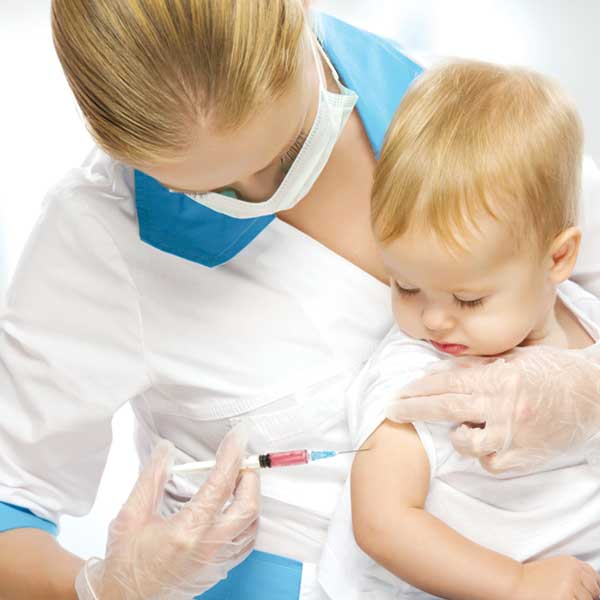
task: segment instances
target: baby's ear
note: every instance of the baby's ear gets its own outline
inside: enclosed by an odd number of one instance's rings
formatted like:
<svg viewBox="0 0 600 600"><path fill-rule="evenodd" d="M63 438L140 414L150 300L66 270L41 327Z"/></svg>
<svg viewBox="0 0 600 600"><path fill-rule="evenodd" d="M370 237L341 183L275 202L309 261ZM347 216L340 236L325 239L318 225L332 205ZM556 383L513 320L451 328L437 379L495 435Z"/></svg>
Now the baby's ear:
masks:
<svg viewBox="0 0 600 600"><path fill-rule="evenodd" d="M553 243L549 252L550 266L550 276L554 284L558 284L569 278L574 268L578 254L581 238L581 230L577 227L570 227L557 236Z"/></svg>

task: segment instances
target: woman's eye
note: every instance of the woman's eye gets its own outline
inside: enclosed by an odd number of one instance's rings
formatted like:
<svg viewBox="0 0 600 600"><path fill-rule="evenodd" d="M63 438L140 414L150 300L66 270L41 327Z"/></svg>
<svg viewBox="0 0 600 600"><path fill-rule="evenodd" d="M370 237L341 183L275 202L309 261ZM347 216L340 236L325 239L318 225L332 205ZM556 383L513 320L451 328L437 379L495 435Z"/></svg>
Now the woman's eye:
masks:
<svg viewBox="0 0 600 600"><path fill-rule="evenodd" d="M453 297L456 303L462 308L475 308L482 305L484 299L482 298L477 299L473 300L463 300L454 296Z"/></svg>
<svg viewBox="0 0 600 600"><path fill-rule="evenodd" d="M297 157L301 150L307 138L306 134L303 132L301 132L295 141L283 155L280 160L282 165L291 165Z"/></svg>
<svg viewBox="0 0 600 600"><path fill-rule="evenodd" d="M412 296L416 294L421 290L417 289L409 289L401 287L396 281L395 283L395 287L397 291L400 295L408 296Z"/></svg>

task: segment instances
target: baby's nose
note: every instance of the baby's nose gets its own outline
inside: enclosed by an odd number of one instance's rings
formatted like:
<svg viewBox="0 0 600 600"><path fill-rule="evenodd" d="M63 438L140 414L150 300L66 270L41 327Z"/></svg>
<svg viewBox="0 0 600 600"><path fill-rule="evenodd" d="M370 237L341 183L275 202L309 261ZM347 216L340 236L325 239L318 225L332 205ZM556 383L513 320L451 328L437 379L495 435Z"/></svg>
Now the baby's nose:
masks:
<svg viewBox="0 0 600 600"><path fill-rule="evenodd" d="M452 329L455 324L454 319L450 313L442 307L438 306L431 306L425 308L422 313L422 322L426 329L430 331L447 331Z"/></svg>

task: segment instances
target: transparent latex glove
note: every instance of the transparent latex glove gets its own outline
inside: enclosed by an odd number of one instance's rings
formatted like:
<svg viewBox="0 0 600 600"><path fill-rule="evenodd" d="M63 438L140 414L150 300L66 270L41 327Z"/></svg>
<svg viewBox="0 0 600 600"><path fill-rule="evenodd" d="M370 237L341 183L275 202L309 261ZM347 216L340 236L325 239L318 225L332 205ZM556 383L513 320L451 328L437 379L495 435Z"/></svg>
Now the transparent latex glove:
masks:
<svg viewBox="0 0 600 600"><path fill-rule="evenodd" d="M173 462L174 446L163 439L154 450L150 463L142 472L130 496L110 526L105 560L90 559L78 575L75 586L80 600L188 600L212 587L227 575L228 571L242 561L252 550L257 529L260 496L258 474L252 471L240 471L241 460L245 453L247 434L243 424L228 433L217 452L217 463L205 483L180 511L166 519L157 511Z"/></svg>
<svg viewBox="0 0 600 600"><path fill-rule="evenodd" d="M567 350L545 346L534 346L514 350L500 357L490 358L469 357L437 363L432 373L408 385L387 408L387 418L397 422L424 421L440 421L462 423L451 434L453 446L461 455L477 457L484 468L493 473L508 471L527 472L565 450L582 444L589 464L600 473L600 354L598 345L581 350Z"/></svg>

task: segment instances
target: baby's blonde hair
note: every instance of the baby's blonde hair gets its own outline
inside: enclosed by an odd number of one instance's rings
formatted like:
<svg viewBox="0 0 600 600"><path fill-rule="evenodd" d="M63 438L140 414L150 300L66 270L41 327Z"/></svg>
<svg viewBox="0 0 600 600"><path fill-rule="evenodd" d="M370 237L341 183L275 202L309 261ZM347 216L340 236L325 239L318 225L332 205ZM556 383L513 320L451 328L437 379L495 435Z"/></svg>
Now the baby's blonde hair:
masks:
<svg viewBox="0 0 600 600"><path fill-rule="evenodd" d="M423 73L409 90L400 105L388 133L376 171L372 197L372 222L376 236L382 243L391 242L412 228L433 233L452 251L466 250L464 240L477 231L477 221L487 214L510 227L517 248L530 239L543 251L560 232L576 223L577 215L583 140L582 126L575 106L558 85L538 73L522 68L511 68L475 61L460 60L443 64Z"/></svg>
<svg viewBox="0 0 600 600"><path fill-rule="evenodd" d="M176 160L194 141L195 125L210 118L210 125L225 131L240 126L262 105L277 98L286 90L298 71L303 54L300 50L306 20L303 0L52 0L52 24L54 43L62 66L89 129L99 146L117 159L136 164L146 164Z"/></svg>

